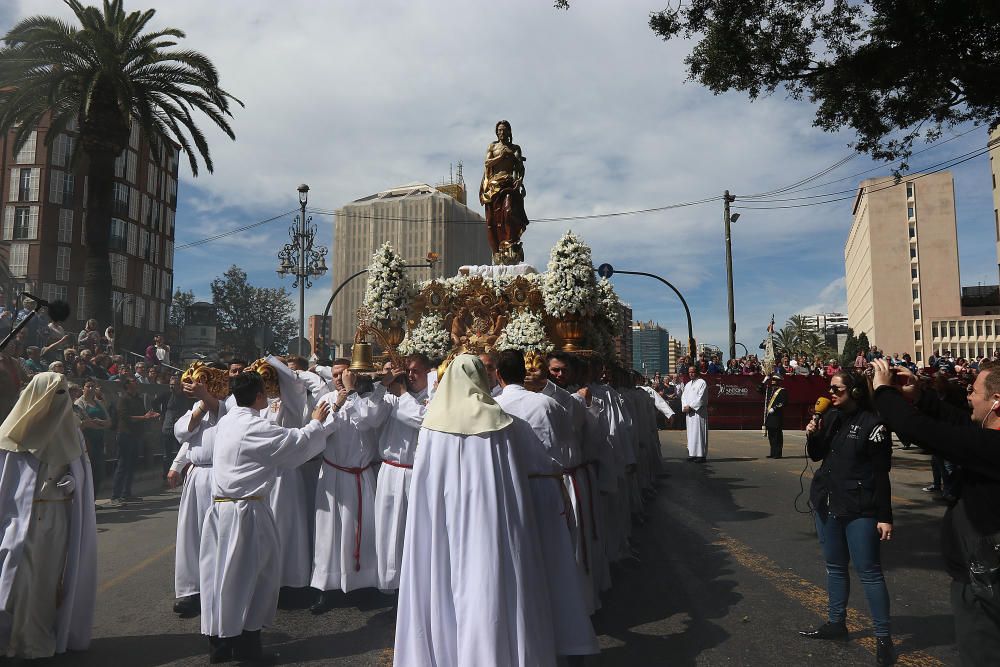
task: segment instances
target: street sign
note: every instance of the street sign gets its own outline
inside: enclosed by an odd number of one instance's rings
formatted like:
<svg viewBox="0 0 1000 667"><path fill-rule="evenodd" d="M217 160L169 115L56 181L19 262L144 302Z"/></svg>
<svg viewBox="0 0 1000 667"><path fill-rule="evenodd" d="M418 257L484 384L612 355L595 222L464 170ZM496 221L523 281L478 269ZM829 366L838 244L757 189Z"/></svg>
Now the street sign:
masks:
<svg viewBox="0 0 1000 667"><path fill-rule="evenodd" d="M597 271L598 275L604 278L609 279L613 276L614 272L613 266L607 263L603 263L598 267Z"/></svg>

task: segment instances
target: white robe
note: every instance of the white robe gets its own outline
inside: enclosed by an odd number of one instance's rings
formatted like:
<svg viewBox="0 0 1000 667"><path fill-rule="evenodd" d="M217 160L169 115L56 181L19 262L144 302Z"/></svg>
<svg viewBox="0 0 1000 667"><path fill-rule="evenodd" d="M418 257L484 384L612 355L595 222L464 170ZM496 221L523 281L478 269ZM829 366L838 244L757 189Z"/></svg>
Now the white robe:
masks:
<svg viewBox="0 0 1000 667"><path fill-rule="evenodd" d="M527 479L527 470L537 463L540 448L530 426L517 419L500 431L464 436L421 429L411 484L397 616L394 654L396 667L461 666L539 666L556 664L545 571Z"/></svg>
<svg viewBox="0 0 1000 667"><path fill-rule="evenodd" d="M235 407L223 417L216 428L213 457L213 494L217 500L206 516L200 549L201 628L203 634L220 637L231 637L269 625L274 619L280 585L280 569L278 531L267 499L278 469L299 465L322 450L325 432L323 425L314 420L301 429L286 429L268 422L249 407Z"/></svg>
<svg viewBox="0 0 1000 667"><path fill-rule="evenodd" d="M218 417L210 412L206 413L194 431L189 430L192 411L188 412L175 423L174 434L181 446L171 466L171 470L179 472L187 468L178 509L175 554L175 596L179 598L198 594L200 589L200 576L199 572L201 535L205 517L212 505L212 462L214 430Z"/></svg>
<svg viewBox="0 0 1000 667"><path fill-rule="evenodd" d="M347 592L359 588L378 586L374 520L375 472L373 468L377 459L377 428L386 417L380 410L384 388L380 383L373 393L365 397L353 393L338 412L332 412L325 423L328 434L316 490L315 541L311 586L322 591L340 590ZM334 405L338 396L332 392L322 399Z"/></svg>
<svg viewBox="0 0 1000 667"><path fill-rule="evenodd" d="M80 457L69 464L68 471L74 480L75 489L69 502L38 502L35 498L60 499L65 495L47 480L52 471L31 454L0 450L0 582L0 656L9 654L29 658L45 657L64 652L86 650L90 645L96 596L96 524L93 487L90 463L84 452L83 438L80 434ZM55 592L61 582L62 603L55 607Z"/></svg>
<svg viewBox="0 0 1000 667"><path fill-rule="evenodd" d="M572 431L568 444L569 465L565 466L563 482L571 502L573 513L570 524L575 558L580 576L584 584L583 592L586 610L589 616L601 606L594 580L594 567L592 563L597 545L594 540L593 500L591 493L595 487L588 475L586 454L584 448L584 438L587 426L587 408L581 400L575 400L574 395L548 380L541 393L552 398L569 413Z"/></svg>
<svg viewBox="0 0 1000 667"><path fill-rule="evenodd" d="M410 483L419 430L426 412L427 390L416 394L405 392L399 397L387 392L383 398L383 405L388 414L381 430L379 442L379 449L383 463L379 470L375 494L374 518L376 551L378 574L378 587L383 590L395 590L399 588L400 565L403 550Z"/></svg>
<svg viewBox="0 0 1000 667"><path fill-rule="evenodd" d="M707 384L705 380L699 377L685 384L681 398L682 409L689 406L690 411L686 413L686 421L688 452L690 457L707 457L708 432L707 419L708 410L707 401Z"/></svg>
<svg viewBox="0 0 1000 667"><path fill-rule="evenodd" d="M557 655L583 655L599 653L595 632L589 619L590 608L585 601L584 586L577 567L571 536L571 526L567 519L573 512L563 473L570 452L573 435L569 412L553 399L541 393L530 392L520 385L507 384L496 401L508 414L528 421L544 449L528 470L530 486L549 587L552 618Z"/></svg>

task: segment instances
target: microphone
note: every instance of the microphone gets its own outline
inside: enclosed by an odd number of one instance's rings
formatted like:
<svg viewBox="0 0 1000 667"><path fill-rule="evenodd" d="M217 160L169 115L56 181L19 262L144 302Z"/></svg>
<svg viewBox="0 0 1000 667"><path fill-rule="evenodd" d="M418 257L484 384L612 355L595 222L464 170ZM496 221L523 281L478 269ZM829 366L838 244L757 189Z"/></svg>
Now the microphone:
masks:
<svg viewBox="0 0 1000 667"><path fill-rule="evenodd" d="M814 405L814 414L812 419L816 423L818 423L823 414L832 406L832 402L830 398L821 395L816 401Z"/></svg>
<svg viewBox="0 0 1000 667"><path fill-rule="evenodd" d="M54 322L61 322L67 320L70 315L70 306L66 302L57 300L50 302L26 292L22 292L22 296L33 300L42 307L46 307L48 311L50 319Z"/></svg>

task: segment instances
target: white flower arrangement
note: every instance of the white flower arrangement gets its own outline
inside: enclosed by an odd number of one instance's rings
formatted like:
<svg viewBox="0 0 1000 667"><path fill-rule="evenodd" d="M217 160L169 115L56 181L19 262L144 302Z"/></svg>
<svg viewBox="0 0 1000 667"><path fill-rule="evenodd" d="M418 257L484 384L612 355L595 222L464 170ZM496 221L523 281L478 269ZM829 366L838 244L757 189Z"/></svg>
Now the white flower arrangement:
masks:
<svg viewBox="0 0 1000 667"><path fill-rule="evenodd" d="M622 320L621 302L610 281L606 278L602 278L597 282L598 315L606 324L610 333L615 336L620 334L624 323Z"/></svg>
<svg viewBox="0 0 1000 667"><path fill-rule="evenodd" d="M548 340L540 313L525 309L514 314L500 334L494 346L497 351L512 349L522 351L534 350L544 354L554 350L553 344Z"/></svg>
<svg viewBox="0 0 1000 667"><path fill-rule="evenodd" d="M570 231L565 234L552 248L548 265L542 284L546 312L553 317L562 318L573 313L585 317L594 315L597 308L597 295L591 249Z"/></svg>
<svg viewBox="0 0 1000 667"><path fill-rule="evenodd" d="M412 293L412 283L406 276L403 259L396 253L390 244L386 242L376 250L369 265L367 286L362 304L374 322L387 320L401 322L406 320L409 303Z"/></svg>
<svg viewBox="0 0 1000 667"><path fill-rule="evenodd" d="M445 329L442 316L434 312L428 312L421 319L417 327L407 333L398 348L399 353L405 355L416 353L423 353L433 360L447 358L452 346L452 342L449 331Z"/></svg>

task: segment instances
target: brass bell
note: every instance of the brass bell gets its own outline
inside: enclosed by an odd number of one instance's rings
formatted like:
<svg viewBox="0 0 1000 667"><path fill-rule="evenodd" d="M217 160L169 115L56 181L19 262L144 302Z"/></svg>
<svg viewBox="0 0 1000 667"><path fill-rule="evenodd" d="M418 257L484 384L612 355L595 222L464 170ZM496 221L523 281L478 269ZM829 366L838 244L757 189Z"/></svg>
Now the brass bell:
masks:
<svg viewBox="0 0 1000 667"><path fill-rule="evenodd" d="M352 348L352 359L349 370L356 372L372 372L376 370L373 361L373 352L371 344L367 342L360 342L354 344Z"/></svg>

